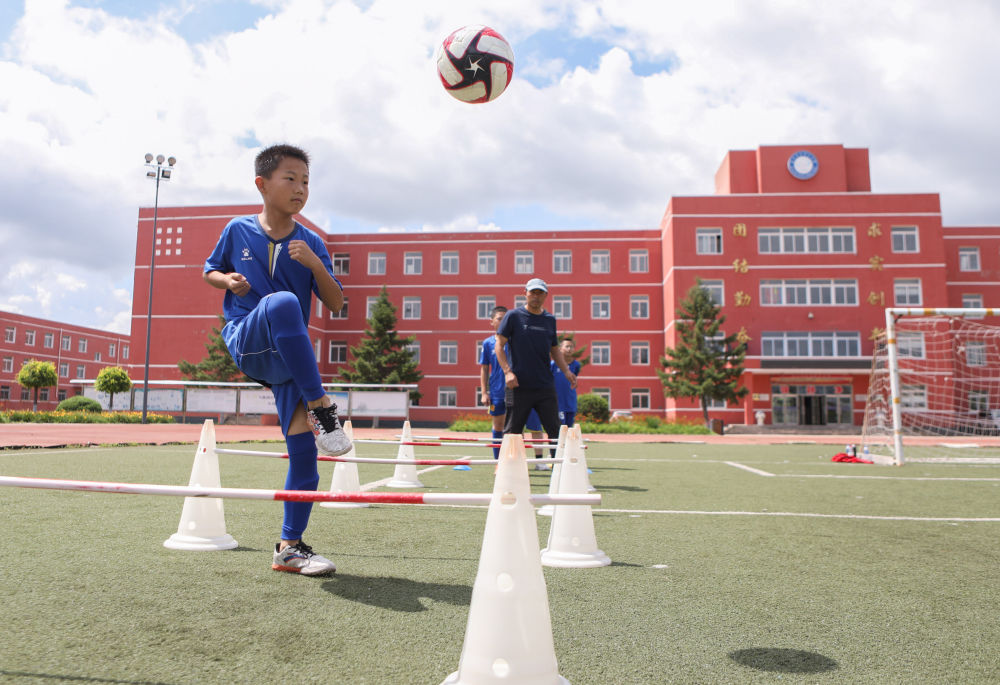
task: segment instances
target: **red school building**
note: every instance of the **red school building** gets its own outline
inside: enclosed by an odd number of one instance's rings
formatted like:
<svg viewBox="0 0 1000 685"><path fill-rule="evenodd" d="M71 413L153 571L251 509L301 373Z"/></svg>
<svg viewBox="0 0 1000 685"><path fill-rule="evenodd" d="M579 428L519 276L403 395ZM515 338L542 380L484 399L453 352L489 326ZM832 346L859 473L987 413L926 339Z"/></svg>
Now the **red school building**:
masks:
<svg viewBox="0 0 1000 685"><path fill-rule="evenodd" d="M309 325L324 381L333 382L364 334L368 309L384 285L397 312L399 334L414 337L423 376L420 405L411 409L411 421L444 422L458 413L478 412L477 345L489 333L488 314L495 304L518 305L527 279L540 276L551 285L546 308L558 318L560 332L572 332L591 360L581 373L579 391L604 395L613 409L700 420L697 404L665 399L656 370L665 346L675 345L675 309L698 279L722 305L726 332L737 332L749 347L743 383L752 391L737 405L711 407L711 415L728 423L753 423L759 411L768 423L791 425L861 425L874 337L883 330L885 306L987 306L1000 300L1000 227L944 228L938 194L879 194L871 192L868 150L837 145L803 145L728 152L716 176L714 196L670 197L659 229L327 234L304 218L300 220L326 240L348 304L334 315L317 303ZM217 326L223 294L202 282L202 265L230 217L259 212L259 206L160 207L154 239L152 207L139 211L133 308L131 376L142 375L151 249L156 249L150 366L152 379L178 379L177 360L201 360L211 327Z"/></svg>

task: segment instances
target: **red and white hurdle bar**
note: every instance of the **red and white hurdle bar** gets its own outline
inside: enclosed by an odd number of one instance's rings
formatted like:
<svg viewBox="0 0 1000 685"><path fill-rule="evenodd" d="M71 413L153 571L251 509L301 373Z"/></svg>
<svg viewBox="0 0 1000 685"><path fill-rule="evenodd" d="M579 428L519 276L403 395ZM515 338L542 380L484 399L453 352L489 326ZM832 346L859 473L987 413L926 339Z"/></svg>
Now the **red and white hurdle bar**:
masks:
<svg viewBox="0 0 1000 685"><path fill-rule="evenodd" d="M381 444L390 444L420 446L465 446L488 447L500 447L501 443L496 443L493 438L477 438L438 436L411 436L411 441L367 439L355 438L353 442L358 443ZM538 448L553 447L557 446L558 440L546 438L538 439L524 438L523 442L527 446ZM586 449L587 445L581 445L581 449Z"/></svg>
<svg viewBox="0 0 1000 685"><path fill-rule="evenodd" d="M263 500L290 502L352 502L378 504L475 505L488 505L492 498L492 493L430 493L340 492L221 488L68 480L22 477L0 476L0 487L8 487L130 494ZM600 494L537 494L529 497L533 505L599 505L602 500Z"/></svg>
<svg viewBox="0 0 1000 685"><path fill-rule="evenodd" d="M497 465L497 459L414 459L392 458L356 457L318 455L316 460L347 463L361 463L399 465L434 465L445 466L468 465ZM287 453L217 448L214 450L218 454L226 454L243 455L287 459ZM547 463L556 463L563 462L562 458L545 458L537 461Z"/></svg>

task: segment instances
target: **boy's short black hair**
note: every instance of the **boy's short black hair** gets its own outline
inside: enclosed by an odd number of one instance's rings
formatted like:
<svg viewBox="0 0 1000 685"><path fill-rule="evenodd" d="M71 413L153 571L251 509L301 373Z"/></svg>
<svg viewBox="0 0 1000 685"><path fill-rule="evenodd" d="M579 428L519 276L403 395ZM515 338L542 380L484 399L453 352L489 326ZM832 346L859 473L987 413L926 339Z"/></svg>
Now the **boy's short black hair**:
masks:
<svg viewBox="0 0 1000 685"><path fill-rule="evenodd" d="M309 166L309 158L307 153L299 147L287 144L280 144L271 146L262 150L255 159L255 175L269 179L284 158L288 157L300 160Z"/></svg>
<svg viewBox="0 0 1000 685"><path fill-rule="evenodd" d="M490 316L491 318L498 313L505 313L509 310L507 307L500 305L494 307L492 311Z"/></svg>

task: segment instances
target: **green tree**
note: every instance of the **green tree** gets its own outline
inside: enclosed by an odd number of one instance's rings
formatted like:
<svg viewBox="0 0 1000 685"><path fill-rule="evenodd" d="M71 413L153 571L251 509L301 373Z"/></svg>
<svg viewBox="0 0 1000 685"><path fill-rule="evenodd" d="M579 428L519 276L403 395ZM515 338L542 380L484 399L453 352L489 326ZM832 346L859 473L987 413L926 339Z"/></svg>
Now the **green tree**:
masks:
<svg viewBox="0 0 1000 685"><path fill-rule="evenodd" d="M340 373L341 379L353 383L392 384L410 384L419 382L423 377L412 352L405 347L415 342L415 336L400 337L396 330L396 309L389 300L387 290L383 286L373 307L364 336L359 345L350 347L351 361ZM411 402L416 403L422 395L416 389L409 392Z"/></svg>
<svg viewBox="0 0 1000 685"><path fill-rule="evenodd" d="M132 382L126 370L119 366L106 367L99 372L95 383L95 387L98 392L109 393L109 399L108 410L113 412L113 399L115 394L129 391L132 386Z"/></svg>
<svg viewBox="0 0 1000 685"><path fill-rule="evenodd" d="M23 387L34 389L33 412L38 410L38 388L56 386L58 382L58 378L54 364L50 362L39 361L32 359L24 363L17 376L17 382Z"/></svg>
<svg viewBox="0 0 1000 685"><path fill-rule="evenodd" d="M699 399L705 423L709 427L708 400L737 401L748 393L748 389L737 385L743 371L746 345L738 342L736 333L720 337L719 330L725 320L720 307L714 303L708 290L701 287L700 283L691 288L677 311L677 332L679 344L676 348L667 348L660 362L663 369L657 369L666 397Z"/></svg>
<svg viewBox="0 0 1000 685"><path fill-rule="evenodd" d="M182 374L190 380L203 381L234 382L254 382L239 369L229 352L221 333L221 329L226 324L223 316L219 315L219 328L213 327L208 340L204 345L207 351L207 356L195 365L183 359L178 362L178 366Z"/></svg>

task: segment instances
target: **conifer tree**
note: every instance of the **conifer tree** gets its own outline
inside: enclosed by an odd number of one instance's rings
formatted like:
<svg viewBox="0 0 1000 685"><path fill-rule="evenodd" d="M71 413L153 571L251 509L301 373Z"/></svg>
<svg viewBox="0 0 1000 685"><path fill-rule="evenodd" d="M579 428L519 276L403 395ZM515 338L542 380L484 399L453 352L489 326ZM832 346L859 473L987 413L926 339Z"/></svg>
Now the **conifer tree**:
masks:
<svg viewBox="0 0 1000 685"><path fill-rule="evenodd" d="M340 373L342 380L352 383L391 384L410 384L419 382L423 377L412 352L405 348L416 340L414 336L400 337L396 330L396 309L389 300L387 290L383 286L373 307L364 336L359 345L350 347L351 360ZM422 394L416 390L410 390L410 402L417 403Z"/></svg>
<svg viewBox="0 0 1000 685"><path fill-rule="evenodd" d="M229 352L220 331L225 324L224 316L219 315L219 328L213 327L208 340L204 345L208 355L195 365L183 359L178 362L178 366L182 374L190 380L203 381L236 382L254 382L239 369Z"/></svg>
<svg viewBox="0 0 1000 685"><path fill-rule="evenodd" d="M705 422L709 426L708 400L737 401L748 393L748 389L737 385L744 369L746 345L738 342L736 333L719 337L720 328L726 317L721 314L721 308L714 303L708 290L701 287L700 283L690 289L676 312L678 341L677 347L666 349L659 362L663 368L658 370L665 396L673 398L698 398Z"/></svg>

